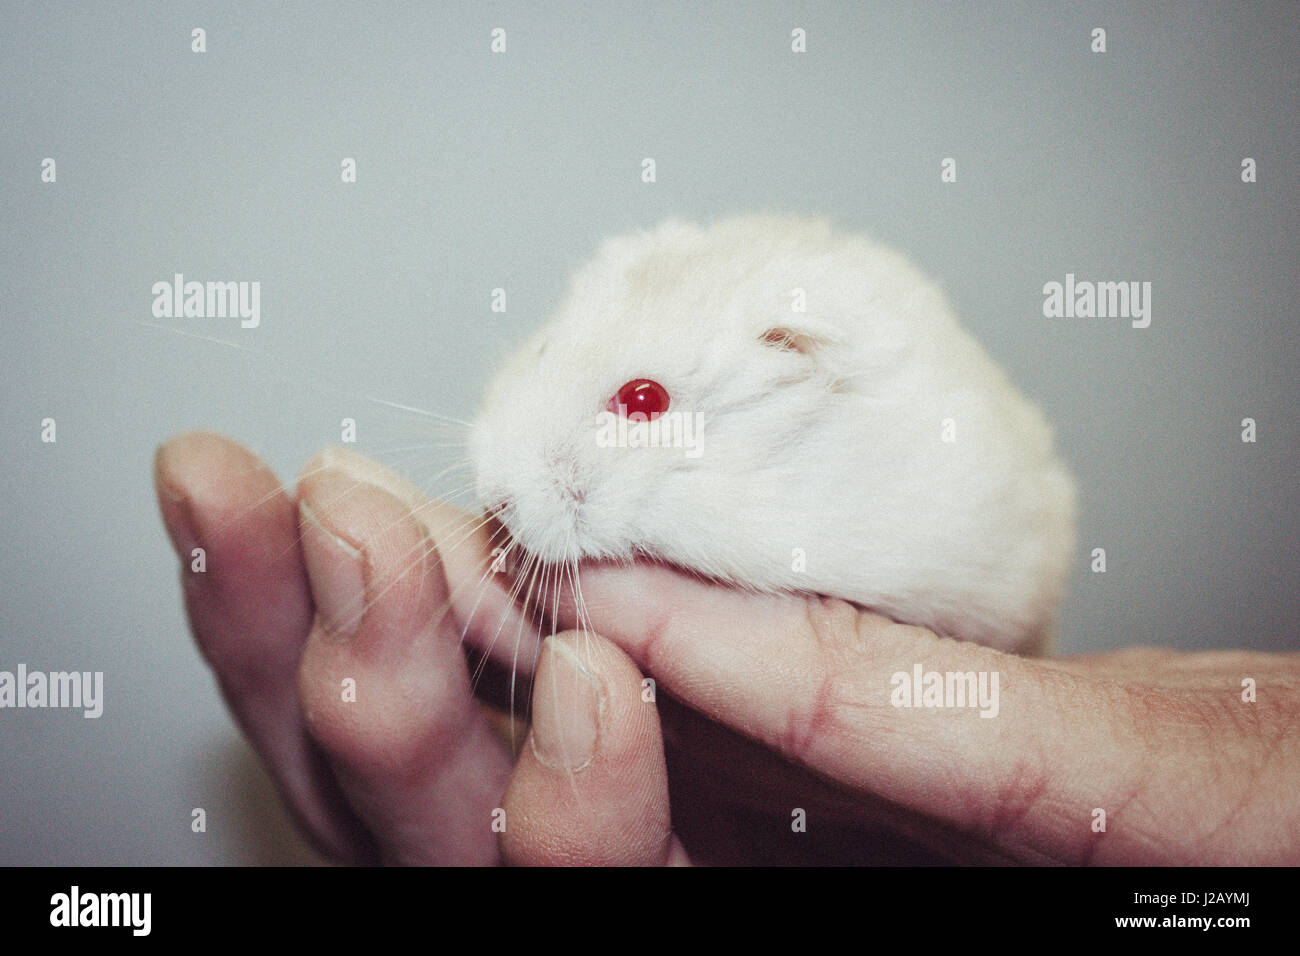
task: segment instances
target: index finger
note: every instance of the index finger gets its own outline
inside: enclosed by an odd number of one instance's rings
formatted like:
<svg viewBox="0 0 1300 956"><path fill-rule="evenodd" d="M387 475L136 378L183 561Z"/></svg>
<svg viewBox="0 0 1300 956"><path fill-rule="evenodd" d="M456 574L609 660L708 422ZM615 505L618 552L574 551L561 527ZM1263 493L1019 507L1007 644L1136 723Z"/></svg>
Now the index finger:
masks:
<svg viewBox="0 0 1300 956"><path fill-rule="evenodd" d="M688 706L761 742L788 758L859 792L871 794L945 822L997 853L1034 861L1089 861L1100 843L1089 825L1095 807L1124 807L1139 789L1146 749L1131 709L1103 684L1061 668L941 637L923 628L899 624L839 600L811 596L761 595L711 584L662 566L591 566L579 578L582 620L628 652L636 663ZM983 679L983 706L944 706L948 684L959 686L979 703ZM580 614L569 594L560 623L571 627ZM934 674L938 676L939 706L933 706Z"/></svg>
<svg viewBox="0 0 1300 956"><path fill-rule="evenodd" d="M515 582L510 574L504 573L504 563L495 561L493 545L497 543L484 519L437 499L430 498L414 484L371 459L339 446L326 446L307 464L307 473L329 467L387 491L405 505L412 517L424 526L439 553L450 590L448 601L468 643L517 674L530 674L540 651L541 634L538 625L525 614L516 599L531 586L529 581Z"/></svg>

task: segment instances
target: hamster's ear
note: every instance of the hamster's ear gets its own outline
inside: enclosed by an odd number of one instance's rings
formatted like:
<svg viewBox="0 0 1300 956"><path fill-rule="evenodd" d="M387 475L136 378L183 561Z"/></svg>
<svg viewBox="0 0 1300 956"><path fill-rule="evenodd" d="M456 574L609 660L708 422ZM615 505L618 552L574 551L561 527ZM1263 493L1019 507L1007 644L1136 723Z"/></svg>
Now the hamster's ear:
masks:
<svg viewBox="0 0 1300 956"><path fill-rule="evenodd" d="M758 340L766 347L780 351L793 352L822 360L832 357L832 353L843 351L845 344L842 332L831 324L811 316L801 315L789 322L782 322L778 325L761 325Z"/></svg>
<svg viewBox="0 0 1300 956"><path fill-rule="evenodd" d="M788 327L774 327L766 329L760 339L765 345L778 351L795 352L808 356L812 356L814 351L823 343L813 335Z"/></svg>
<svg viewBox="0 0 1300 956"><path fill-rule="evenodd" d="M803 357L822 374L832 379L838 379L846 370L849 362L846 345L838 331L825 324L801 316L799 321L764 328L758 337L759 343L767 349L794 354Z"/></svg>

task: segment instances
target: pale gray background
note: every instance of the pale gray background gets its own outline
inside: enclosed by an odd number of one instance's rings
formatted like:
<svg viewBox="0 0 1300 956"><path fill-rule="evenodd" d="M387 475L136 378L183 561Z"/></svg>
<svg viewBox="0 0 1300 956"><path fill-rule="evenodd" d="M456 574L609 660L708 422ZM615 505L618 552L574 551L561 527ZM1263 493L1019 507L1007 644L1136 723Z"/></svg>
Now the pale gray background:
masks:
<svg viewBox="0 0 1300 956"><path fill-rule="evenodd" d="M155 444L177 430L209 426L244 439L288 476L351 415L361 422L362 447L421 476L446 463L419 419L324 388L326 384L467 417L493 362L556 303L566 276L605 236L675 215L703 220L753 210L824 214L902 248L944 285L965 321L1053 421L1082 488L1081 548L1062 622L1065 653L1150 643L1187 648L1297 646L1297 265L1297 3L1281 2L1124 4L359 4L5 4L0 13L0 284L4 512L0 516L0 668L104 670L108 702L99 721L60 711L0 711L0 863L200 863L294 858L263 835L280 824L186 632L173 558L154 507L149 468ZM247 345L256 355L134 324L150 320L151 284L180 270L192 278L262 280L263 327L243 332L235 320L178 320L170 324ZM1081 278L1152 281L1154 323L1043 319L1041 286L1072 271ZM1087 548L1107 548L1109 572L1088 573ZM493 286L509 289L509 314L488 311ZM491 27L508 29L508 53L487 52ZM341 157L357 157L359 183L339 183ZM209 810L209 833L189 833L192 806ZM1259 161L1258 185L1239 182L1241 157ZM1109 52L1089 53L1089 30L1107 28ZM38 441L43 417L58 419L58 445ZM1259 443L1238 440L1242 417L1258 419ZM643 156L658 160L658 184L638 181ZM960 182L940 184L939 163L956 157ZM191 27L207 28L208 53L190 53ZM58 184L38 180L44 156L58 160ZM794 26L808 29L808 53L789 52Z"/></svg>

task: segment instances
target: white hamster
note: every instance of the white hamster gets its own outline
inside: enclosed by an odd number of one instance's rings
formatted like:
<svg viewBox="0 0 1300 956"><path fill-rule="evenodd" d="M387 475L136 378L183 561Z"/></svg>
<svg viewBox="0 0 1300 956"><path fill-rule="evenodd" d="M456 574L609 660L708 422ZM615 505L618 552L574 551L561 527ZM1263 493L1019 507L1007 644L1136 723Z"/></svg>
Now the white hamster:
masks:
<svg viewBox="0 0 1300 956"><path fill-rule="evenodd" d="M577 273L558 313L508 360L490 386L470 437L478 495L529 555L550 563L649 556L721 581L765 591L813 592L838 597L943 634L1017 652L1037 651L1052 625L1074 547L1075 488L1043 417L959 324L941 292L904 257L863 237L838 232L823 220L741 216L705 228L679 221L604 242L596 258Z"/></svg>

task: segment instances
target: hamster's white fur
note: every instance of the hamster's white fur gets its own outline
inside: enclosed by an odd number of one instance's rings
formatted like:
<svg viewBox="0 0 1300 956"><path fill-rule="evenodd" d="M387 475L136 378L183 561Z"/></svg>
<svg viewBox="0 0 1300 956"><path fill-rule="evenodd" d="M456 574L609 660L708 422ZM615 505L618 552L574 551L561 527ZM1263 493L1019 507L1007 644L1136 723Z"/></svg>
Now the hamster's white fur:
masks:
<svg viewBox="0 0 1300 956"><path fill-rule="evenodd" d="M1035 651L1052 624L1074 544L1075 488L1041 413L1016 390L977 342L962 330L940 291L902 256L863 237L839 233L821 220L743 216L703 228L679 221L605 242L595 259L578 272L557 315L506 363L491 385L470 439L479 495L528 551L549 562L648 555L727 582L763 590L816 592L846 599L951 636L1019 652ZM659 382L670 394L670 410L700 414L699 457L676 447L601 447L597 418L623 383L642 378ZM795 311L801 289L807 311Z"/></svg>

